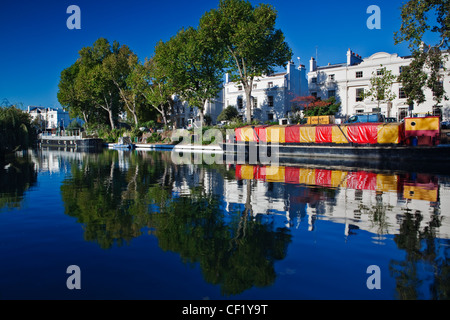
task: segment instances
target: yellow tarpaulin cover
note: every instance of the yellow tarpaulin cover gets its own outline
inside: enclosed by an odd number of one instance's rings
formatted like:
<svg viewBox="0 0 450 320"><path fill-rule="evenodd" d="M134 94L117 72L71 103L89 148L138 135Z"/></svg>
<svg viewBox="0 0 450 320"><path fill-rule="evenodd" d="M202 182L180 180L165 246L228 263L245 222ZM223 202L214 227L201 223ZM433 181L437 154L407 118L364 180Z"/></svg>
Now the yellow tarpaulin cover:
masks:
<svg viewBox="0 0 450 320"><path fill-rule="evenodd" d="M433 202L436 202L438 197L438 193L437 189L429 189L421 187L415 186L409 186L405 185L404 188L404 198L409 199L421 200Z"/></svg>
<svg viewBox="0 0 450 320"><path fill-rule="evenodd" d="M402 124L392 123L390 124L383 124L378 126L378 128L377 143L382 144L397 144L401 143L401 128Z"/></svg>
<svg viewBox="0 0 450 320"><path fill-rule="evenodd" d="M247 180L255 179L254 178L254 168L256 167L249 165L244 165L242 166L241 167L241 178Z"/></svg>
<svg viewBox="0 0 450 320"><path fill-rule="evenodd" d="M267 142L276 143L285 143L285 130L286 126L280 126L274 125L276 126L271 126L266 128L267 140Z"/></svg>
<svg viewBox="0 0 450 320"><path fill-rule="evenodd" d="M331 187L335 188L338 187L343 187L345 188L347 186L346 181L347 180L346 178L348 174L349 173L345 171L333 170L331 173Z"/></svg>
<svg viewBox="0 0 450 320"><path fill-rule="evenodd" d="M347 135L347 127L345 126L340 126L340 127L336 125L332 127L332 142L338 144L349 143L349 142L346 137Z"/></svg>
<svg viewBox="0 0 450 320"><path fill-rule="evenodd" d="M266 179L266 181L271 182L285 182L285 167L271 166L267 166L269 167L265 167Z"/></svg>
<svg viewBox="0 0 450 320"><path fill-rule="evenodd" d="M301 126L300 129L300 142L303 143L315 143L316 141L316 129L315 127L305 126Z"/></svg>
<svg viewBox="0 0 450 320"><path fill-rule="evenodd" d="M433 131L440 130L440 122L439 117L419 117L417 118L405 118L405 131Z"/></svg>
<svg viewBox="0 0 450 320"><path fill-rule="evenodd" d="M315 177L315 169L301 168L299 171L299 183L302 184L311 185L315 185L316 180Z"/></svg>
<svg viewBox="0 0 450 320"><path fill-rule="evenodd" d="M241 140L239 141L252 142L256 141L256 135L253 127L249 126L245 127L242 127L240 131L240 135Z"/></svg>
<svg viewBox="0 0 450 320"><path fill-rule="evenodd" d="M377 191L388 192L396 192L398 187L398 177L397 175L385 174L377 174L377 184L376 189Z"/></svg>

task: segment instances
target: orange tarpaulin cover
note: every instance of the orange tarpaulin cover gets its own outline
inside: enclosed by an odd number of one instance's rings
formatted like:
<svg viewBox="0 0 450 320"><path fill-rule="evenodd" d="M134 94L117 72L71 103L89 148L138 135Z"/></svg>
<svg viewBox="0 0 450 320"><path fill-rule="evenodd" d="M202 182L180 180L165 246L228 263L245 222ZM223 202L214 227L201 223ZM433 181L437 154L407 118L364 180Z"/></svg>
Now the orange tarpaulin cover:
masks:
<svg viewBox="0 0 450 320"><path fill-rule="evenodd" d="M332 127L332 142L338 144L349 143L349 141L347 139L347 126L340 126L336 125Z"/></svg>
<svg viewBox="0 0 450 320"><path fill-rule="evenodd" d="M301 126L300 129L300 142L303 143L315 143L316 141L316 128L313 126Z"/></svg>
<svg viewBox="0 0 450 320"><path fill-rule="evenodd" d="M282 126L274 125L276 126L271 126L266 128L267 140L267 142L276 143L285 143L285 132L286 126Z"/></svg>
<svg viewBox="0 0 450 320"><path fill-rule="evenodd" d="M255 131L253 127L251 126L245 126L247 127L238 128L235 130L236 136L236 140L240 142L257 142L257 139Z"/></svg>
<svg viewBox="0 0 450 320"><path fill-rule="evenodd" d="M379 144L400 144L403 140L403 134L404 136L403 128L403 124L397 123L391 123L389 124L381 124L378 126L378 130L377 141Z"/></svg>

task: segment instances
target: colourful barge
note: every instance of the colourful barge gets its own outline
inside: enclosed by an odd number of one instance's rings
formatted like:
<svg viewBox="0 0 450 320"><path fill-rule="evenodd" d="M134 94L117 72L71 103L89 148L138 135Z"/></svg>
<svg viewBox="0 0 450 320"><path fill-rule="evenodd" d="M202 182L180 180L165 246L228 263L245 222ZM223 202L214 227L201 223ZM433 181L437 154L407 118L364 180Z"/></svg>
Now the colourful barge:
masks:
<svg viewBox="0 0 450 320"><path fill-rule="evenodd" d="M254 152L259 156L263 153L268 156L276 155L282 157L340 158L345 159L388 161L432 161L441 163L450 160L450 145L444 145L440 143L440 117L422 117L420 118L406 118L400 123L371 123L316 125L299 125L247 126L235 129L235 136L225 142L222 147L225 153L231 153L238 154L243 153L247 155Z"/></svg>

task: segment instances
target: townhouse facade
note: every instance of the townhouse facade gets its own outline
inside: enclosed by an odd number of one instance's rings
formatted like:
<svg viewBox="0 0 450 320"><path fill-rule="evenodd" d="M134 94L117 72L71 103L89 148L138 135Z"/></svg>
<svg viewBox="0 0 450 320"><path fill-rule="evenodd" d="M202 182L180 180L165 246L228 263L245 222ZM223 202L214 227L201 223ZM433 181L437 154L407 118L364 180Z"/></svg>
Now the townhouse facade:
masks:
<svg viewBox="0 0 450 320"><path fill-rule="evenodd" d="M324 100L332 96L341 104L341 115L348 116L355 114L380 112L387 117L392 117L399 121L408 116L419 116L428 114L435 115L441 115L445 121L450 118L450 103L444 100L439 104L434 101L432 91L428 89L424 91L426 99L425 103L409 105L401 83L396 80L392 86L392 92L397 96L393 101L381 103L379 107L377 101L373 101L369 98L363 99L360 95L369 89L371 78L376 75L380 75L383 67L391 71L394 76L399 76L403 68L411 63L413 57L401 57L396 54L381 52L376 53L365 59L348 49L346 62L338 64L319 66L314 58L310 58L310 69L308 73L308 80L309 94ZM442 70L441 75L445 92L450 92L450 76ZM446 67L450 69L450 64L447 60Z"/></svg>
<svg viewBox="0 0 450 320"><path fill-rule="evenodd" d="M293 105L291 100L298 96L302 96L308 94L308 85L305 66L300 64L297 68L292 60L286 65L286 72L277 73L269 75L264 75L254 79L252 91L252 100L250 104L252 115L252 120L258 120L262 122L271 122L286 118L291 111ZM232 106L236 108L241 118L245 121L248 104L245 97L245 92L242 84L238 83L232 82L227 74L225 78L224 91L224 107Z"/></svg>
<svg viewBox="0 0 450 320"><path fill-rule="evenodd" d="M191 108L187 102L181 99L177 96L173 97L174 104L173 109L172 120L176 128L188 128L190 124L194 121L200 121L200 109L196 107ZM204 117L209 116L212 124L216 124L218 117L224 108L223 97L223 93L224 89L222 88L219 92L216 98L208 100L205 104L203 112Z"/></svg>
<svg viewBox="0 0 450 320"><path fill-rule="evenodd" d="M62 109L57 108L45 107L28 106L27 113L31 116L32 120L38 119L42 125L42 129L50 129L65 128L69 125L71 120L68 112Z"/></svg>

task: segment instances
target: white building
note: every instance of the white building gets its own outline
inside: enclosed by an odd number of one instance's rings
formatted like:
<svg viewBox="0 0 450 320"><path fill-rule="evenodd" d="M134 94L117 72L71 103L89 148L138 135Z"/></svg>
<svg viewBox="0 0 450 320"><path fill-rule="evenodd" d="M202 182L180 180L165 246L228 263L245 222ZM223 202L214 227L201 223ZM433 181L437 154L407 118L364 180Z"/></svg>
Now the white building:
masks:
<svg viewBox="0 0 450 320"><path fill-rule="evenodd" d="M181 99L177 96L173 96L174 104L173 109L173 113L171 116L172 121L174 121L177 128L181 128L188 127L189 123L189 120L196 121L200 121L200 111L197 107L191 108L187 102ZM217 118L220 114L224 108L223 97L223 89L218 92L217 97L206 102L203 113L204 117L208 115L211 119L213 125L217 123Z"/></svg>
<svg viewBox="0 0 450 320"><path fill-rule="evenodd" d="M431 90L427 89L425 92L426 102L419 105L415 104L410 107L407 102L401 83L395 82L392 87L393 92L396 96L389 108L387 103L382 103L379 111L377 101L372 101L368 98L364 100L360 98L361 91L368 90L371 78L384 67L388 70L392 71L393 75L398 76L401 72L403 67L408 65L412 62L412 57L400 57L396 54L391 54L383 52L376 53L369 57L364 59L350 50L347 51L347 61L344 63L322 66L317 66L317 61L312 57L310 61L310 70L308 74L309 94L313 96L319 97L323 100L335 95L337 101L341 101L341 111L342 115L350 115L362 113L380 112L388 117L394 117L401 121L405 116L426 114L443 115L446 120L450 115L450 102L444 101L436 106ZM450 78L447 73L442 72L444 88L445 92L450 92ZM447 60L447 69L450 68L450 64Z"/></svg>
<svg viewBox="0 0 450 320"><path fill-rule="evenodd" d="M302 96L306 95L308 91L308 87L305 67L301 64L297 69L292 61L286 65L286 72L263 76L256 78L253 83L252 94L252 118L263 122L270 121L270 122L285 118L291 110L292 106L291 100L298 96ZM224 103L224 107L232 106L236 107L241 117L245 120L247 104L243 85L240 83L231 82L227 73L225 82Z"/></svg>
<svg viewBox="0 0 450 320"><path fill-rule="evenodd" d="M43 125L43 129L55 129L59 127L66 128L70 123L70 117L68 112L62 109L46 107L39 107L29 106L27 111L30 115L33 122L36 118L40 120Z"/></svg>

